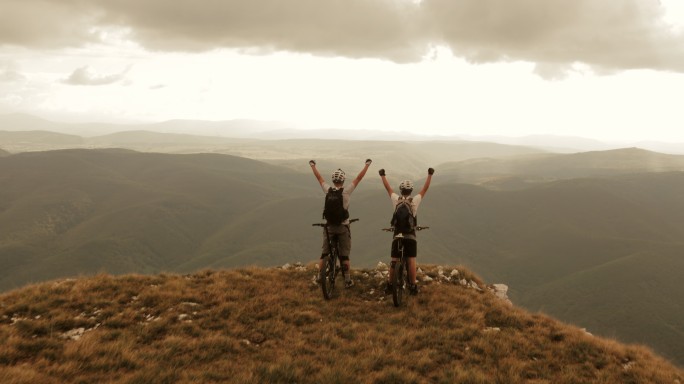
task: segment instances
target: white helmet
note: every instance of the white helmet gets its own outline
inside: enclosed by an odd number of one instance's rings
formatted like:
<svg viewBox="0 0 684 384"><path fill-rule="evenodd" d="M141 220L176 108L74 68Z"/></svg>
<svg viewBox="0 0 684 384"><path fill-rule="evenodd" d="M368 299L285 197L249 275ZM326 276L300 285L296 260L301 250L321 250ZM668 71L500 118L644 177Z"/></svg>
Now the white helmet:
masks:
<svg viewBox="0 0 684 384"><path fill-rule="evenodd" d="M332 173L332 179L333 183L344 183L345 179L345 172L340 169L338 169Z"/></svg>
<svg viewBox="0 0 684 384"><path fill-rule="evenodd" d="M402 194L411 193L413 189L413 185L412 181L408 180L405 180L400 183L399 188L402 193Z"/></svg>

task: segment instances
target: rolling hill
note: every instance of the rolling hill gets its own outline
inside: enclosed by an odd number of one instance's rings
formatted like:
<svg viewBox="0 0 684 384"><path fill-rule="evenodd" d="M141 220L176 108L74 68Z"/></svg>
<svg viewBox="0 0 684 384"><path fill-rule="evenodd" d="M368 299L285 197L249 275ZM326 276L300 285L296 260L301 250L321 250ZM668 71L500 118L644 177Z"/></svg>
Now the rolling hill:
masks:
<svg viewBox="0 0 684 384"><path fill-rule="evenodd" d="M213 232L257 207L280 197L282 189L296 195L306 195L303 185L303 175L286 172L281 168L250 160L223 155L174 155L145 154L122 150L65 150L50 152L23 153L4 158L0 166L0 225L3 229L0 239L0 259L4 266L0 286L5 287L76 272L89 273L105 270L115 273L161 271L185 262Z"/></svg>
<svg viewBox="0 0 684 384"><path fill-rule="evenodd" d="M204 268L224 268L250 265L271 266L294 261L315 261L320 251L321 232L310 224L320 220L322 194L314 178L308 173L237 157L214 154L175 155L131 152L126 150L65 150L16 154L0 160L0 289L14 288L32 282L103 271L116 274L128 273L191 272ZM432 228L420 234L419 261L428 263L461 264L478 271L488 280L509 283L514 302L534 311L541 310L599 334L648 345L679 364L684 363L684 329L677 319L684 318L684 309L675 299L684 295L679 279L684 252L684 172L641 173L554 181L516 190L494 190L474 185L438 182L442 171L438 168L434 182L419 213L419 222ZM367 267L388 259L389 237L379 229L388 226L391 207L376 172L377 161L352 197L351 215L362 219L353 225L352 267ZM401 179L388 172L392 184Z"/></svg>
<svg viewBox="0 0 684 384"><path fill-rule="evenodd" d="M319 288L310 281L315 269L313 265L287 269L265 269L207 270L193 274L129 275L115 277L103 274L88 278L50 281L0 295L0 380L7 384L82 382L135 383L311 383L332 382L375 383L645 383L678 383L684 380L684 372L643 346L622 344L592 335L542 314L529 313L505 302L485 289L475 289L439 275L438 267L422 265L423 289L419 296L411 297L403 308L395 308L382 292L382 278L374 277L384 269L354 271L357 286L340 292L332 301L323 301ZM459 267L458 277L483 283L472 273Z"/></svg>
<svg viewBox="0 0 684 384"><path fill-rule="evenodd" d="M612 176L618 174L656 172L684 171L684 156L664 154L637 148L624 148L612 150L585 152L569 154L555 154L551 153L500 158L473 158L461 161L444 163L439 166L442 176L441 182L457 182L486 185L495 188L527 187L531 184L571 178Z"/></svg>
<svg viewBox="0 0 684 384"><path fill-rule="evenodd" d="M19 152L28 150L39 151L50 150L60 148L68 148L83 147L85 144L85 140L79 136L65 134L48 131L6 131L0 130L0 145L15 152Z"/></svg>

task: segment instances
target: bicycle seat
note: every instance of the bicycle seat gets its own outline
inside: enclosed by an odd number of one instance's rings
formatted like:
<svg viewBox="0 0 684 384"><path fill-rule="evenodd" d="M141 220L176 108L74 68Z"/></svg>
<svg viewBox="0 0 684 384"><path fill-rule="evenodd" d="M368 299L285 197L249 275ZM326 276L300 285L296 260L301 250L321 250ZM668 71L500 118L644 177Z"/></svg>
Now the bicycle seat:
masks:
<svg viewBox="0 0 684 384"><path fill-rule="evenodd" d="M395 235L394 234L394 239L403 238L404 238L404 237L403 233L399 233Z"/></svg>

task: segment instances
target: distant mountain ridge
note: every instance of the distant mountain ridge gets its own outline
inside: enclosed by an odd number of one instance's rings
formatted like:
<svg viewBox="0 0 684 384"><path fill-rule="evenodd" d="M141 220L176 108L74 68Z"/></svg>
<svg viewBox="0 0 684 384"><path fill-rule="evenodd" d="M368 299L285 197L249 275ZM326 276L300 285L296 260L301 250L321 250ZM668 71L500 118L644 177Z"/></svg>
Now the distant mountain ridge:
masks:
<svg viewBox="0 0 684 384"><path fill-rule="evenodd" d="M677 383L684 380L684 372L643 346L627 345L595 336L542 314L528 313L495 296L479 278L464 268L419 265L423 290L400 308L394 307L382 288L387 266L352 272L357 283L352 289L340 289L334 299L326 302L313 281L314 265L302 266L265 269L207 270L191 274L129 275L115 277L103 274L87 278L50 281L0 295L0 378L10 384L82 382L95 383L220 382L243 383L413 383L422 382L451 383L635 383L646 384Z"/></svg>
<svg viewBox="0 0 684 384"><path fill-rule="evenodd" d="M668 143L652 141L609 143L585 138L548 135L531 135L520 137L488 136L478 136L457 134L449 135L425 135L417 128L415 132L394 132L380 129L375 130L339 129L300 129L288 123L269 121L239 120L218 121L174 120L155 123L115 124L93 122L89 123L66 123L49 121L35 116L20 114L0 114L0 130L13 131L50 131L86 137L102 136L125 131L149 131L161 133L179 134L246 139L275 140L303 139L379 141L462 141L487 142L520 147L531 147L546 152L566 153L605 150L634 146L658 152L677 154L684 154L684 143Z"/></svg>
<svg viewBox="0 0 684 384"><path fill-rule="evenodd" d="M0 145L14 153L58 149L92 149L123 148L144 152L167 153L221 153L265 161L309 173L308 161L315 158L323 163L334 162L336 168L341 168L348 171L357 168L369 157L389 170L406 178L424 174L426 167L448 161L469 159L475 157L496 157L543 153L540 149L483 142L453 141L420 141L416 142L402 141L379 141L311 139L267 140L227 137L216 137L182 134L163 133L150 131L127 131L92 137L84 137L41 131L0 132ZM426 166L417 167L421 163Z"/></svg>

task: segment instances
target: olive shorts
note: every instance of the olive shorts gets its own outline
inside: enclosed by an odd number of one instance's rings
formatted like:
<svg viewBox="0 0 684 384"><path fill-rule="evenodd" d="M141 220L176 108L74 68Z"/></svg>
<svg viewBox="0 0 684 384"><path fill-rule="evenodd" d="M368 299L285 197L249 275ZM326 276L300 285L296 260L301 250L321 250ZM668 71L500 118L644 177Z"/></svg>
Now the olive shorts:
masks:
<svg viewBox="0 0 684 384"><path fill-rule="evenodd" d="M351 234L350 229L348 225L329 225L327 229L329 236L338 238L339 257L347 257L350 255L351 247ZM325 228L323 234L323 241L321 258L327 256L330 252L328 241L325 234Z"/></svg>

